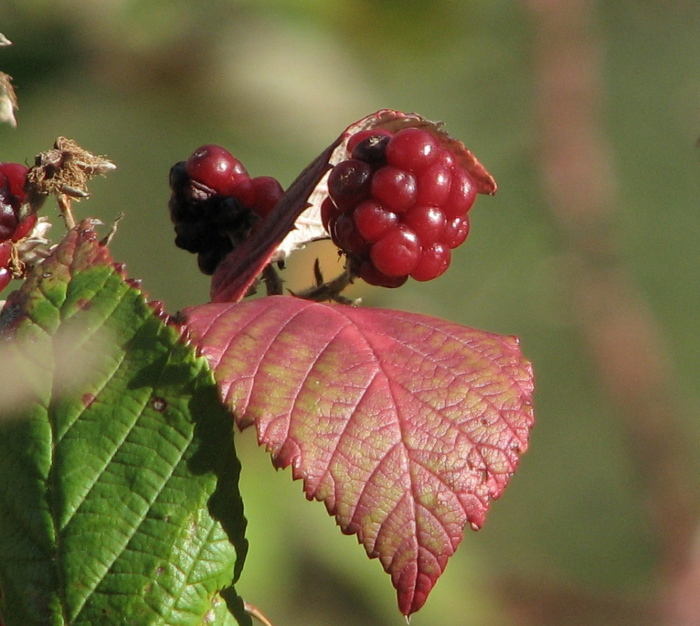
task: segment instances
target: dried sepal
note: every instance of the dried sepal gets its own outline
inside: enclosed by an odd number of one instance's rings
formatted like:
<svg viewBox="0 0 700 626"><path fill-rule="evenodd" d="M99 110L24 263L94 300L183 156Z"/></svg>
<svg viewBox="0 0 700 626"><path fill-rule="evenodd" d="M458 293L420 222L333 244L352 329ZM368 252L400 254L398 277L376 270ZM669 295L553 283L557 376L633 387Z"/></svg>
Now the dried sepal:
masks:
<svg viewBox="0 0 700 626"><path fill-rule="evenodd" d="M38 218L37 222L27 236L13 243L13 264L11 268L14 278L24 278L29 269L41 262L49 255L54 246L48 238L47 234L52 225L48 219L42 216Z"/></svg>
<svg viewBox="0 0 700 626"><path fill-rule="evenodd" d="M20 215L36 212L48 195L55 194L62 214L69 229L75 225L71 210L72 199L77 201L89 197L87 184L90 179L116 169L116 165L104 156L95 155L81 147L75 141L62 137L57 137L53 148L39 154L35 159L35 163L27 175L27 203L21 210Z"/></svg>
<svg viewBox="0 0 700 626"><path fill-rule="evenodd" d="M66 194L78 200L89 197L87 186L88 180L97 175L104 175L108 172L116 169L116 165L103 156L94 155L78 145L75 141L59 136L55 141L53 149L40 153L35 160L35 164L30 170L27 176L28 181L35 192L45 195L54 194Z"/></svg>

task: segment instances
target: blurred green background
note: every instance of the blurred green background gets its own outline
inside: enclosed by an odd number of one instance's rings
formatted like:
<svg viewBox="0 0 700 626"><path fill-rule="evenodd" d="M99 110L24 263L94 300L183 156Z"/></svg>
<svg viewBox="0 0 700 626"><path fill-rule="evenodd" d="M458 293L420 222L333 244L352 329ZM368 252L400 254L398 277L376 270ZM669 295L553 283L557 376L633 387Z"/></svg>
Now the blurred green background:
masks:
<svg viewBox="0 0 700 626"><path fill-rule="evenodd" d="M175 248L167 211L169 167L204 142L226 145L254 175L275 175L285 185L350 123L379 108L393 108L444 121L449 132L466 143L499 181L499 194L479 200L472 216L472 233L445 276L424 285L412 281L397 291L355 287L368 305L414 310L495 332L518 335L537 375L536 428L520 469L479 534L469 532L423 610L413 617L411 626L491 626L514 624L653 624L653 620L633 612L657 588L663 532L648 515L646 486L627 436L577 321L562 258L567 246L544 194L538 152L540 139L534 42L539 20L524 3L480 0L213 0L205 3L188 0L1 0L0 29L15 45L0 51L0 69L13 76L19 99L18 127L0 126L0 160L28 162L61 134L118 163L118 171L92 184L92 199L77 205L77 216L97 216L109 224L121 210L126 214L112 245L113 253L170 312L207 300L209 279L198 273L193 256ZM592 31L599 46L602 87L601 126L610 145L616 191L614 238L633 285L646 303L671 356L670 368L681 433L691 458L700 452L698 311L700 307L700 210L700 4L692 0L619 0L594 3ZM238 590L279 626L402 624L389 578L352 539L341 535L321 504L307 502L288 471L276 473L250 430L237 438L251 548ZM333 274L334 252L315 243L286 272L291 286L311 283L311 261L320 254ZM687 483L689 499L699 488L697 477ZM535 619L528 603L546 611ZM556 613L561 602L570 608L568 616Z"/></svg>

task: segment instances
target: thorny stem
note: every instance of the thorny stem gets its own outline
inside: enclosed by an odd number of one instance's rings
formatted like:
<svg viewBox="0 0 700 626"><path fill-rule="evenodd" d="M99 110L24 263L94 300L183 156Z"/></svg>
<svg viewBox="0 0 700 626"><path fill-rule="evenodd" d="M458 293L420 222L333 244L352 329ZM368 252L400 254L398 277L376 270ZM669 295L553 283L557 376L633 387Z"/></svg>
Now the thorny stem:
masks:
<svg viewBox="0 0 700 626"><path fill-rule="evenodd" d="M108 233L100 240L100 244L106 247L110 244L114 236L117 232L119 223L124 219L125 215L123 212L119 212L117 216L111 226Z"/></svg>
<svg viewBox="0 0 700 626"><path fill-rule="evenodd" d="M247 614L253 617L260 622L265 626L273 626L271 621L256 607L250 603L244 600L244 608Z"/></svg>
<svg viewBox="0 0 700 626"><path fill-rule="evenodd" d="M57 201L61 215L68 231L75 227L76 223L72 211L71 197L65 194L57 194Z"/></svg>
<svg viewBox="0 0 700 626"><path fill-rule="evenodd" d="M266 289L267 296L278 295L283 295L283 282L273 265L274 264L269 264L263 269L262 276Z"/></svg>

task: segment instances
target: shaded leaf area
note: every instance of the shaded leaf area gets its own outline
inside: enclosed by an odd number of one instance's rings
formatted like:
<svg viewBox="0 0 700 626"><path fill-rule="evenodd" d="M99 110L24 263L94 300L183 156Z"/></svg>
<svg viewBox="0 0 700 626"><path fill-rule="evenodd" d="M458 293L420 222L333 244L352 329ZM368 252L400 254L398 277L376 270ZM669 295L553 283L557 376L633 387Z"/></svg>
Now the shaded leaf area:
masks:
<svg viewBox="0 0 700 626"><path fill-rule="evenodd" d="M206 623L228 624L251 623L231 585L240 573L246 550L242 504L238 491L239 465L233 449L231 419L221 405L206 360L195 356L133 282L127 281L85 223L69 233L45 264L9 299L0 319L0 347L6 367L21 372L26 387L13 406L0 406L0 574L2 623L8 625L86 624L184 625Z"/></svg>
<svg viewBox="0 0 700 626"><path fill-rule="evenodd" d="M303 479L307 497L323 501L344 532L357 535L370 557L379 558L397 590L400 611L407 616L420 609L462 538L466 523L477 530L483 523L491 498L498 498L518 465L519 455L526 450L533 419L531 400L533 385L531 366L521 355L516 338L487 333L418 314L317 303L290 297L277 296L239 303L205 304L185 311L191 337L212 365L223 398L242 429L255 423L259 441L269 449L277 467L292 466L294 478Z"/></svg>

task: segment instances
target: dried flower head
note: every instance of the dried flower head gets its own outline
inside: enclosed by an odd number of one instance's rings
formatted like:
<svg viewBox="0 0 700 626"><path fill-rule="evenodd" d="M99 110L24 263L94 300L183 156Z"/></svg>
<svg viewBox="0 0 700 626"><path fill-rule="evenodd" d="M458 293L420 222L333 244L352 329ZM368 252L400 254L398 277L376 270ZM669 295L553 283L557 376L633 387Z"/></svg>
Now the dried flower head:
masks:
<svg viewBox="0 0 700 626"><path fill-rule="evenodd" d="M75 141L62 137L57 137L53 148L39 154L35 159L35 164L27 174L28 205L33 213L41 206L48 195L53 194L57 196L59 206L68 227L72 228L75 223L71 211L71 199L78 200L89 197L87 182L96 175L104 175L108 172L116 169L116 165L103 156L95 155L81 147Z"/></svg>

